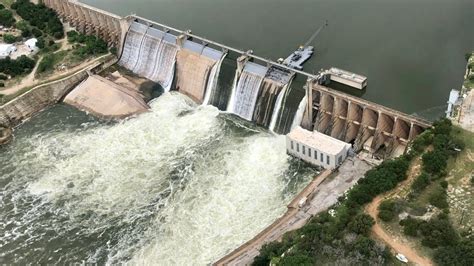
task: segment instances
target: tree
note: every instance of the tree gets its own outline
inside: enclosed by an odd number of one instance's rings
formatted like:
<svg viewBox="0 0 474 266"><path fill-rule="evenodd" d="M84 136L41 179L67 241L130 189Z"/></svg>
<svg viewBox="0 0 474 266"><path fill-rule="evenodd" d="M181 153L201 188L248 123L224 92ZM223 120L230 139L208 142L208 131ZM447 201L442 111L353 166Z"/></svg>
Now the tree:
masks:
<svg viewBox="0 0 474 266"><path fill-rule="evenodd" d="M414 192L419 193L420 192L430 184L430 175L425 172L423 172L419 175L418 175L412 185L412 189Z"/></svg>
<svg viewBox="0 0 474 266"><path fill-rule="evenodd" d="M431 204L441 209L444 209L449 207L449 205L447 201L447 196L445 188L444 189L441 185L437 187L436 188L431 194L430 194L428 199L430 203Z"/></svg>
<svg viewBox="0 0 474 266"><path fill-rule="evenodd" d="M4 34L3 39L6 43L11 44L15 43L17 41L17 37L13 36L15 35L8 34Z"/></svg>
<svg viewBox="0 0 474 266"><path fill-rule="evenodd" d="M13 18L13 13L9 10L5 9L1 9L0 12L0 25L2 25L6 27L10 27L14 25L15 21L14 16Z"/></svg>
<svg viewBox="0 0 474 266"><path fill-rule="evenodd" d="M397 214L397 208L396 203L392 200L385 200L380 204L379 209L378 217L382 220L386 222L389 222L393 220Z"/></svg>
<svg viewBox="0 0 474 266"><path fill-rule="evenodd" d="M375 223L372 217L366 214L358 214L348 225L349 230L350 230L358 234L367 235L371 228L374 224Z"/></svg>
<svg viewBox="0 0 474 266"><path fill-rule="evenodd" d="M440 247L434 254L434 260L437 264L441 266L460 265L474 265L474 239L465 239L454 245L444 247Z"/></svg>
<svg viewBox="0 0 474 266"><path fill-rule="evenodd" d="M445 169L447 165L447 161L448 157L445 151L436 150L425 153L422 157L423 165L424 172L425 171L432 174L438 174L443 170Z"/></svg>

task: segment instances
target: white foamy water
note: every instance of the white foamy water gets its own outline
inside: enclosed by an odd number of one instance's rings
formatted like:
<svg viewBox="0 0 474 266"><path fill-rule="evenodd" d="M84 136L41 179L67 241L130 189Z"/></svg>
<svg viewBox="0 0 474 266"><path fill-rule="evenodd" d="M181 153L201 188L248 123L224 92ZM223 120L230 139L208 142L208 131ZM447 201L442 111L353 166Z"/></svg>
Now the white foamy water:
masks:
<svg viewBox="0 0 474 266"><path fill-rule="evenodd" d="M264 132L255 133L244 129L239 120L220 115L216 108L209 106L196 106L181 95L166 93L152 103L150 112L114 125L101 125L74 131L55 131L29 137L22 148L25 154L18 154L20 160L11 159L11 164L17 164L7 176L10 180L2 191L1 213L6 215L6 223L0 223L0 228L7 232L0 240L0 247L6 258L15 262L62 263L81 262L116 263L128 261L132 264L147 265L204 265L214 261L252 237L283 213L292 196L309 178L313 172L293 166L285 152L284 136L277 137Z"/></svg>

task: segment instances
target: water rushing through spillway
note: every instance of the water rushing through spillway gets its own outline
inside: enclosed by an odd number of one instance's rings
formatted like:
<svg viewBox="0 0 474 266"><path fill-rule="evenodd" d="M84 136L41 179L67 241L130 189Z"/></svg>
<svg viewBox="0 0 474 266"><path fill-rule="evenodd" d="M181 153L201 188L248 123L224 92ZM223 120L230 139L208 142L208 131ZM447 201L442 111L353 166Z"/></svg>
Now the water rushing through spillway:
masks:
<svg viewBox="0 0 474 266"><path fill-rule="evenodd" d="M222 114L213 106L196 106L183 95L166 93L151 104L152 110L135 118L114 124L99 122L80 112L61 105L42 113L17 130L14 142L0 149L0 232L0 254L4 263L24 264L28 262L61 264L74 263L117 263L127 261L133 264L186 265L204 265L212 262L251 238L285 211L286 205L294 195L314 174L312 170L289 159L285 152L284 137L267 133L227 114Z"/></svg>
<svg viewBox="0 0 474 266"><path fill-rule="evenodd" d="M233 90L229 104L228 111L233 113L249 121L251 121L253 117L254 109L255 108L258 95L263 79L263 76L252 73L244 70L242 73L238 82Z"/></svg>
<svg viewBox="0 0 474 266"><path fill-rule="evenodd" d="M178 49L176 42L176 37L159 30L144 25L136 22L133 22L127 35L119 64L139 75L159 83L168 92L172 84L174 73L176 56Z"/></svg>

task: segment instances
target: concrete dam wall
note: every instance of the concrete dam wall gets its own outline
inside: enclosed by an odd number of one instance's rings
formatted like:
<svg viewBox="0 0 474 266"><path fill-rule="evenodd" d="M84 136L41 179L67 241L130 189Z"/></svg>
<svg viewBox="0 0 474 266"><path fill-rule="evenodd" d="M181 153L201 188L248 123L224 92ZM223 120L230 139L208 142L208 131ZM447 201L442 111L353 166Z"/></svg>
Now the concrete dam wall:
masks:
<svg viewBox="0 0 474 266"><path fill-rule="evenodd" d="M43 3L57 12L60 17L65 21L68 22L79 31L86 34L95 35L103 39L108 42L110 46L117 47L120 52L123 41L123 39L128 27L127 22L119 16L93 7L79 2L75 0L43 0Z"/></svg>
<svg viewBox="0 0 474 266"><path fill-rule="evenodd" d="M383 106L372 103L319 85L313 80L309 80L307 86L307 95L308 99L303 118L301 125L308 130L314 130L344 141L352 143L356 151L364 149L374 153L378 153L385 157L396 156L404 151L408 142L412 140L430 126L428 122L402 113Z"/></svg>
<svg viewBox="0 0 474 266"><path fill-rule="evenodd" d="M292 120L294 126L299 124L310 130L315 130L347 142L353 143L356 150L366 149L375 152L383 150L383 154L394 154L402 152L407 143L429 126L429 122L402 113L316 84L317 77L312 75L238 49L233 48L193 34L189 31L183 31L136 16L124 18L72 1L49 0L44 3L53 8L66 20L86 32L91 32L117 43L118 48L123 46L119 64L139 75L158 83L166 90L176 89L199 103L208 104L218 104L220 109L229 111L243 118L274 130L276 125L287 124ZM283 108L290 85L296 73L308 77L305 100L295 118L289 117L287 105ZM223 59L232 55L238 62L230 92L217 85ZM229 95L227 104L223 104L222 95ZM284 113L286 118L281 121Z"/></svg>

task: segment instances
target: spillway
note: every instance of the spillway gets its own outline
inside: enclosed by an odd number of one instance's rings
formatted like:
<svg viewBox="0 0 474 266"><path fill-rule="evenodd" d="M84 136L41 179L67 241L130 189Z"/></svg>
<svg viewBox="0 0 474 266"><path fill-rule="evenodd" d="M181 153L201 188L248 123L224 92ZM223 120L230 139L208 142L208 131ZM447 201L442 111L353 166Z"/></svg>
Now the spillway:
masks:
<svg viewBox="0 0 474 266"><path fill-rule="evenodd" d="M199 103L204 103L207 89L211 93L216 84L217 74L217 68L220 68L216 64L221 62L223 56L222 52L188 40L185 40L177 55L177 90L188 96L196 102Z"/></svg>
<svg viewBox="0 0 474 266"><path fill-rule="evenodd" d="M244 67L242 72L238 80L234 86L230 100L229 105L227 110L249 121L252 121L253 115L261 85L267 72L268 68L262 66L251 62L247 62Z"/></svg>
<svg viewBox="0 0 474 266"><path fill-rule="evenodd" d="M279 113L279 108L276 109L275 107L281 107L281 101L280 105L276 105L277 99L280 95L280 93L286 89L289 85L294 76L293 74L285 70L277 68L272 66L268 70L262 84L262 86L257 97L257 100L254 112L253 119L257 124L265 127L269 127L272 120L274 116L277 117Z"/></svg>
<svg viewBox="0 0 474 266"><path fill-rule="evenodd" d="M130 70L136 74L158 83L167 91L169 91L173 81L176 58L178 50L175 36L152 27L136 22L132 22L126 38L122 55L119 64Z"/></svg>
<svg viewBox="0 0 474 266"><path fill-rule="evenodd" d="M198 106L179 93L166 93L149 104L152 110L135 118L116 123L101 122L68 106L59 105L36 116L16 130L15 140L0 150L0 225L3 262L24 265L32 261L39 264L66 264L81 263L147 265L207 265L251 238L285 212L287 203L311 178L314 172L285 154L285 139L241 124L240 120L211 106Z"/></svg>

